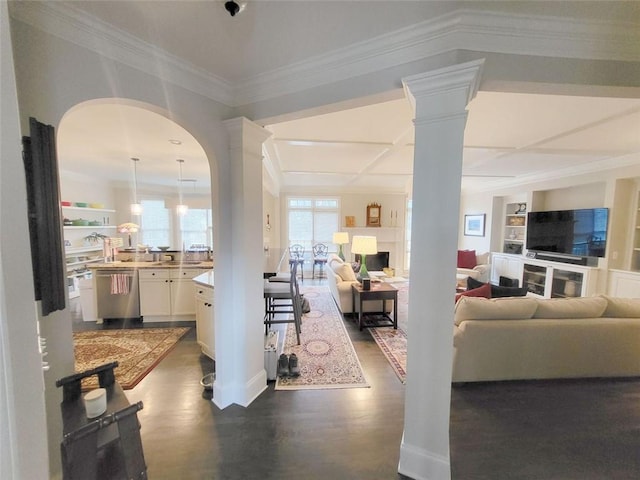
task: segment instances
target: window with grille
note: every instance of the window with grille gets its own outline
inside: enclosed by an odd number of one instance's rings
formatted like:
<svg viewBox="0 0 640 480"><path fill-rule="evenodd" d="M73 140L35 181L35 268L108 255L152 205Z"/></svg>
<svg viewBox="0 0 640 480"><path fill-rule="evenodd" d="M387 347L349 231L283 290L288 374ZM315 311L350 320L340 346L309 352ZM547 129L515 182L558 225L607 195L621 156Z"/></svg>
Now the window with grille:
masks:
<svg viewBox="0 0 640 480"><path fill-rule="evenodd" d="M210 209L194 209L190 208L184 216L180 217L181 234L182 242L187 249L194 245L203 245L208 247L212 247L212 215Z"/></svg>
<svg viewBox="0 0 640 480"><path fill-rule="evenodd" d="M317 243L323 243L328 246L332 246L333 233L339 231L340 200L332 197L289 197L287 201L288 213L288 245L299 244L305 248L305 252L311 252L312 246ZM330 249L335 251L335 247Z"/></svg>
<svg viewBox="0 0 640 480"><path fill-rule="evenodd" d="M172 228L170 209L166 208L164 200L141 200L143 209L140 222L141 230L139 234L139 242L145 245L152 246L172 246L171 234Z"/></svg>

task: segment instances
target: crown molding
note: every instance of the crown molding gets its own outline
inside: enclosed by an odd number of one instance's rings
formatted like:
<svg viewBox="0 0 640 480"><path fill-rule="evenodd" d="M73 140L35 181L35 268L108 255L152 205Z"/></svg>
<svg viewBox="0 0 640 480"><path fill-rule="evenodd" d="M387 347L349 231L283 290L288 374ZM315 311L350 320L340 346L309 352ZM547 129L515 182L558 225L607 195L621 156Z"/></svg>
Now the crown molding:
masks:
<svg viewBox="0 0 640 480"><path fill-rule="evenodd" d="M468 50L496 53L596 60L640 61L640 27L632 23L619 24L543 16L518 15L470 10L458 10L424 22L361 42L282 68L270 71L238 84L233 104L243 105L305 90L390 68L457 50Z"/></svg>
<svg viewBox="0 0 640 480"><path fill-rule="evenodd" d="M365 41L354 44L234 83L198 68L162 50L77 9L72 4L59 2L12 2L10 12L12 17L60 38L147 73L152 72L162 79L231 107L267 100L432 57L444 53L458 50L592 60L640 61L640 29L637 24L607 22L545 16L511 14L462 9Z"/></svg>
<svg viewBox="0 0 640 480"><path fill-rule="evenodd" d="M229 82L194 66L128 33L83 12L69 4L58 2L14 2L13 7L10 11L12 17L47 33L146 73L152 74L161 79L228 106L232 103L233 87Z"/></svg>

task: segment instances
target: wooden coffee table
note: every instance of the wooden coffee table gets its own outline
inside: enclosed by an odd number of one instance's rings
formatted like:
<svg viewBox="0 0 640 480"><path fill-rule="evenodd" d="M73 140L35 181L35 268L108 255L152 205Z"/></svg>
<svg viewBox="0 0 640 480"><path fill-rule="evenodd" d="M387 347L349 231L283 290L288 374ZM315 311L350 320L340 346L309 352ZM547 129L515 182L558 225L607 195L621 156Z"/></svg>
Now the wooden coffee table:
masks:
<svg viewBox="0 0 640 480"><path fill-rule="evenodd" d="M365 327L393 326L397 330L397 296L398 290L393 286L384 282L371 282L371 290L363 290L361 284L357 283L352 284L352 313L355 317L356 311L356 305L359 305L358 320L358 324L360 331ZM363 312L363 301L382 301L383 305L382 312ZM387 300L393 300L393 319L386 312L386 304Z"/></svg>

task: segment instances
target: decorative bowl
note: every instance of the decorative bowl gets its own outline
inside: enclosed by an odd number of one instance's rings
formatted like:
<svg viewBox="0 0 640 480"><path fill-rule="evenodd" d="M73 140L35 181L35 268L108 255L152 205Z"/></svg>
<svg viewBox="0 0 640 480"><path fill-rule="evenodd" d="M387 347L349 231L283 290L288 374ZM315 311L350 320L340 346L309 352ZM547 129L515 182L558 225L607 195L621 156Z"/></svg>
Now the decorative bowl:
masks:
<svg viewBox="0 0 640 480"><path fill-rule="evenodd" d="M106 206L102 203L91 203L88 205L92 208L97 209L104 209L105 207Z"/></svg>
<svg viewBox="0 0 640 480"><path fill-rule="evenodd" d="M88 207L88 203L84 202L75 202L75 206L78 207L84 208Z"/></svg>
<svg viewBox="0 0 640 480"><path fill-rule="evenodd" d="M158 246L157 248L161 251L166 251L171 247L169 246Z"/></svg>
<svg viewBox="0 0 640 480"><path fill-rule="evenodd" d="M61 206L72 206L72 202L68 201L61 201Z"/></svg>

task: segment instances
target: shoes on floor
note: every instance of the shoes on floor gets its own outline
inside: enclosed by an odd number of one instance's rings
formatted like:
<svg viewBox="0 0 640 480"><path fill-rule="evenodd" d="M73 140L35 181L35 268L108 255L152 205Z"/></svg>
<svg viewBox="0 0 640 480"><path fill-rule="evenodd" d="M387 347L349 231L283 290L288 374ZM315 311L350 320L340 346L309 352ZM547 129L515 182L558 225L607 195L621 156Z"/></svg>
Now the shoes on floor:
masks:
<svg viewBox="0 0 640 480"><path fill-rule="evenodd" d="M289 357L283 353L284 354L281 354L278 360L278 364L277 371L278 376L289 376L290 368L290 364Z"/></svg>
<svg viewBox="0 0 640 480"><path fill-rule="evenodd" d="M289 368L290 376L296 377L300 375L300 371L298 363L298 359L295 353L292 353L289 357Z"/></svg>

